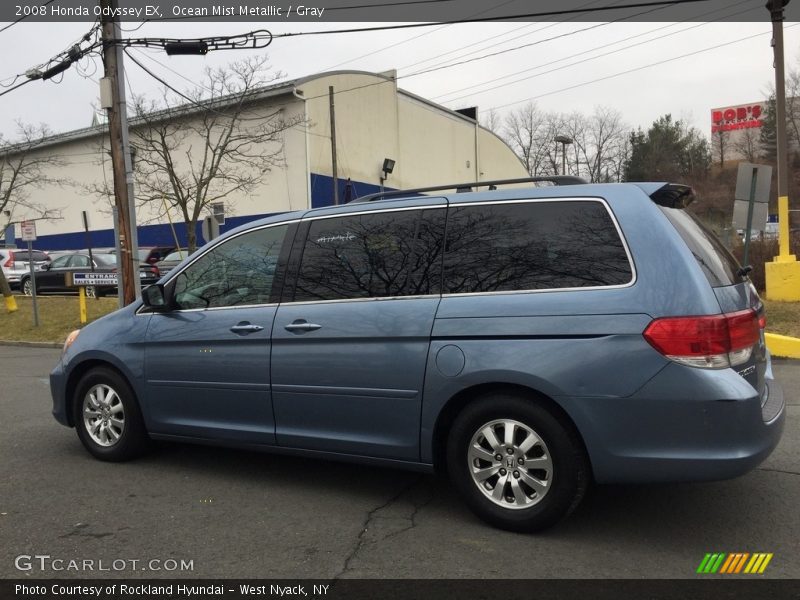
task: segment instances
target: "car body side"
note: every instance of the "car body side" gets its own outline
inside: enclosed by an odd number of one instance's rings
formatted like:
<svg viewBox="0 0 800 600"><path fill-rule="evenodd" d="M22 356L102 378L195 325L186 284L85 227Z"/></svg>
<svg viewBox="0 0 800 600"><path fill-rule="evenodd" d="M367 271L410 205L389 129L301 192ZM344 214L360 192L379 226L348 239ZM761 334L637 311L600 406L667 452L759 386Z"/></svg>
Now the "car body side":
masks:
<svg viewBox="0 0 800 600"><path fill-rule="evenodd" d="M501 201L599 200L610 209L632 263L632 280L625 285L575 289L440 295L435 302L421 393L412 400L418 404L418 443L413 456L368 456L344 444L329 456L427 470L442 467L447 428L463 406L490 390L505 389L546 404L575 428L586 449L596 482L640 482L719 479L741 475L766 458L780 439L784 417L782 406L768 422L761 417L766 393L782 404L781 387L772 380L764 340L756 350L763 358L747 379L731 368L715 370L699 369L673 363L650 346L642 334L653 318L718 314L750 300L751 287L743 282L722 290L711 287L685 243L643 189L631 184L572 186L506 191ZM139 400L147 428L153 437L174 438L181 436L154 420L145 383L147 328L152 317L137 302L86 327L51 375L55 418L64 425L73 425L67 403L81 374L97 364L110 364L126 377ZM353 205L278 216L238 228L204 248L203 253L240 232L259 226L366 210L389 210L409 202L385 200L368 207ZM496 201L497 193L452 194L443 201L450 206ZM303 453L314 449L263 444L264 449ZM165 282L197 258L197 253L172 270ZM442 198L417 200L415 206L442 204ZM212 434L193 441L212 441Z"/></svg>

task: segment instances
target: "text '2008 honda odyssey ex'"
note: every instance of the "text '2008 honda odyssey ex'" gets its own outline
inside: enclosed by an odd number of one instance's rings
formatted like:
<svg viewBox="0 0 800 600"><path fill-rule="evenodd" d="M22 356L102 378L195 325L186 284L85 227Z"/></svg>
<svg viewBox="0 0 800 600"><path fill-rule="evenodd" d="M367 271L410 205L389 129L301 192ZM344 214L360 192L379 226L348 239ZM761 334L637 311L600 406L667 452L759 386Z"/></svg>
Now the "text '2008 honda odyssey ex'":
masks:
<svg viewBox="0 0 800 600"><path fill-rule="evenodd" d="M577 505L589 482L709 481L741 475L762 462L779 442L784 420L783 393L773 379L764 340L764 307L745 273L719 241L685 209L694 196L685 185L643 184L568 185L435 195L394 193L341 206L278 215L238 228L196 252L143 294L144 298L71 334L51 378L55 419L75 429L86 448L98 459L120 461L139 455L149 439L199 441L448 473L468 505L484 520L510 530L533 531L555 523Z"/></svg>

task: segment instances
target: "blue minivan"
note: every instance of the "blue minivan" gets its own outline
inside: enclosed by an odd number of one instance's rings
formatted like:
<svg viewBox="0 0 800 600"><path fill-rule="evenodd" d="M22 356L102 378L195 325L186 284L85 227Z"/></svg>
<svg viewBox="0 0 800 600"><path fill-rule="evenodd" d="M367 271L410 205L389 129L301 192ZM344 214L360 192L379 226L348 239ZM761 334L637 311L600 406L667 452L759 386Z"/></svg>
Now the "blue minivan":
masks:
<svg viewBox="0 0 800 600"><path fill-rule="evenodd" d="M557 522L577 506L589 483L695 481L736 477L759 465L779 442L784 422L784 397L772 374L764 339L765 309L744 269L686 207L694 199L690 187L661 183L544 186L450 194L392 193L344 205L273 216L235 229L194 253L132 304L70 334L51 379L55 419L76 429L81 442L98 460L121 461L140 455L151 439L209 443L447 473L472 511L495 526L518 531L536 531Z"/></svg>

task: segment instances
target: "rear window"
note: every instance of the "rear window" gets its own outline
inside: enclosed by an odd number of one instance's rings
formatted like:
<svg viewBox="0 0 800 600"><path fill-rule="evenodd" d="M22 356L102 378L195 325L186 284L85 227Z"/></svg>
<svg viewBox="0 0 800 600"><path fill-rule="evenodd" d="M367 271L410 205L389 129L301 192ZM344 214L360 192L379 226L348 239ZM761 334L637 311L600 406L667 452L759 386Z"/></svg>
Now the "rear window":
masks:
<svg viewBox="0 0 800 600"><path fill-rule="evenodd" d="M713 232L706 227L696 216L684 209L658 206L675 228L694 256L702 271L712 287L720 287L732 285L742 281L743 277L737 274L741 267L736 259L720 241Z"/></svg>
<svg viewBox="0 0 800 600"><path fill-rule="evenodd" d="M34 262L45 262L50 260L49 256L45 252L34 250L30 253L26 250L14 250L14 260L17 262L30 262L30 254Z"/></svg>
<svg viewBox="0 0 800 600"><path fill-rule="evenodd" d="M623 243L607 209L598 201L575 201L560 200L459 206L449 209L445 260L445 293L469 293L616 286L628 284L633 280L633 270Z"/></svg>

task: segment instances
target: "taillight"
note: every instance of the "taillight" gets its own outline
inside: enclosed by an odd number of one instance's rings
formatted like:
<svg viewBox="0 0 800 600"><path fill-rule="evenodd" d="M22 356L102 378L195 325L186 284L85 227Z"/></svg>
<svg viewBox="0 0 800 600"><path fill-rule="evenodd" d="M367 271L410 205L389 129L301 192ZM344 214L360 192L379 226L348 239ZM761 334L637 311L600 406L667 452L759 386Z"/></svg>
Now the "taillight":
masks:
<svg viewBox="0 0 800 600"><path fill-rule="evenodd" d="M159 269L155 266L152 266L150 270L151 270L152 274L157 277L160 275Z"/></svg>
<svg viewBox="0 0 800 600"><path fill-rule="evenodd" d="M719 369L738 365L748 361L754 347L760 339L760 320L755 310L749 309L738 312L708 316L686 317L672 317L656 319L650 323L643 333L644 338L658 351L671 360L693 367Z"/></svg>
<svg viewBox="0 0 800 600"><path fill-rule="evenodd" d="M15 260L14 253L13 251L9 251L9 255L7 260L6 261L3 265L4 267L9 268L13 268Z"/></svg>

